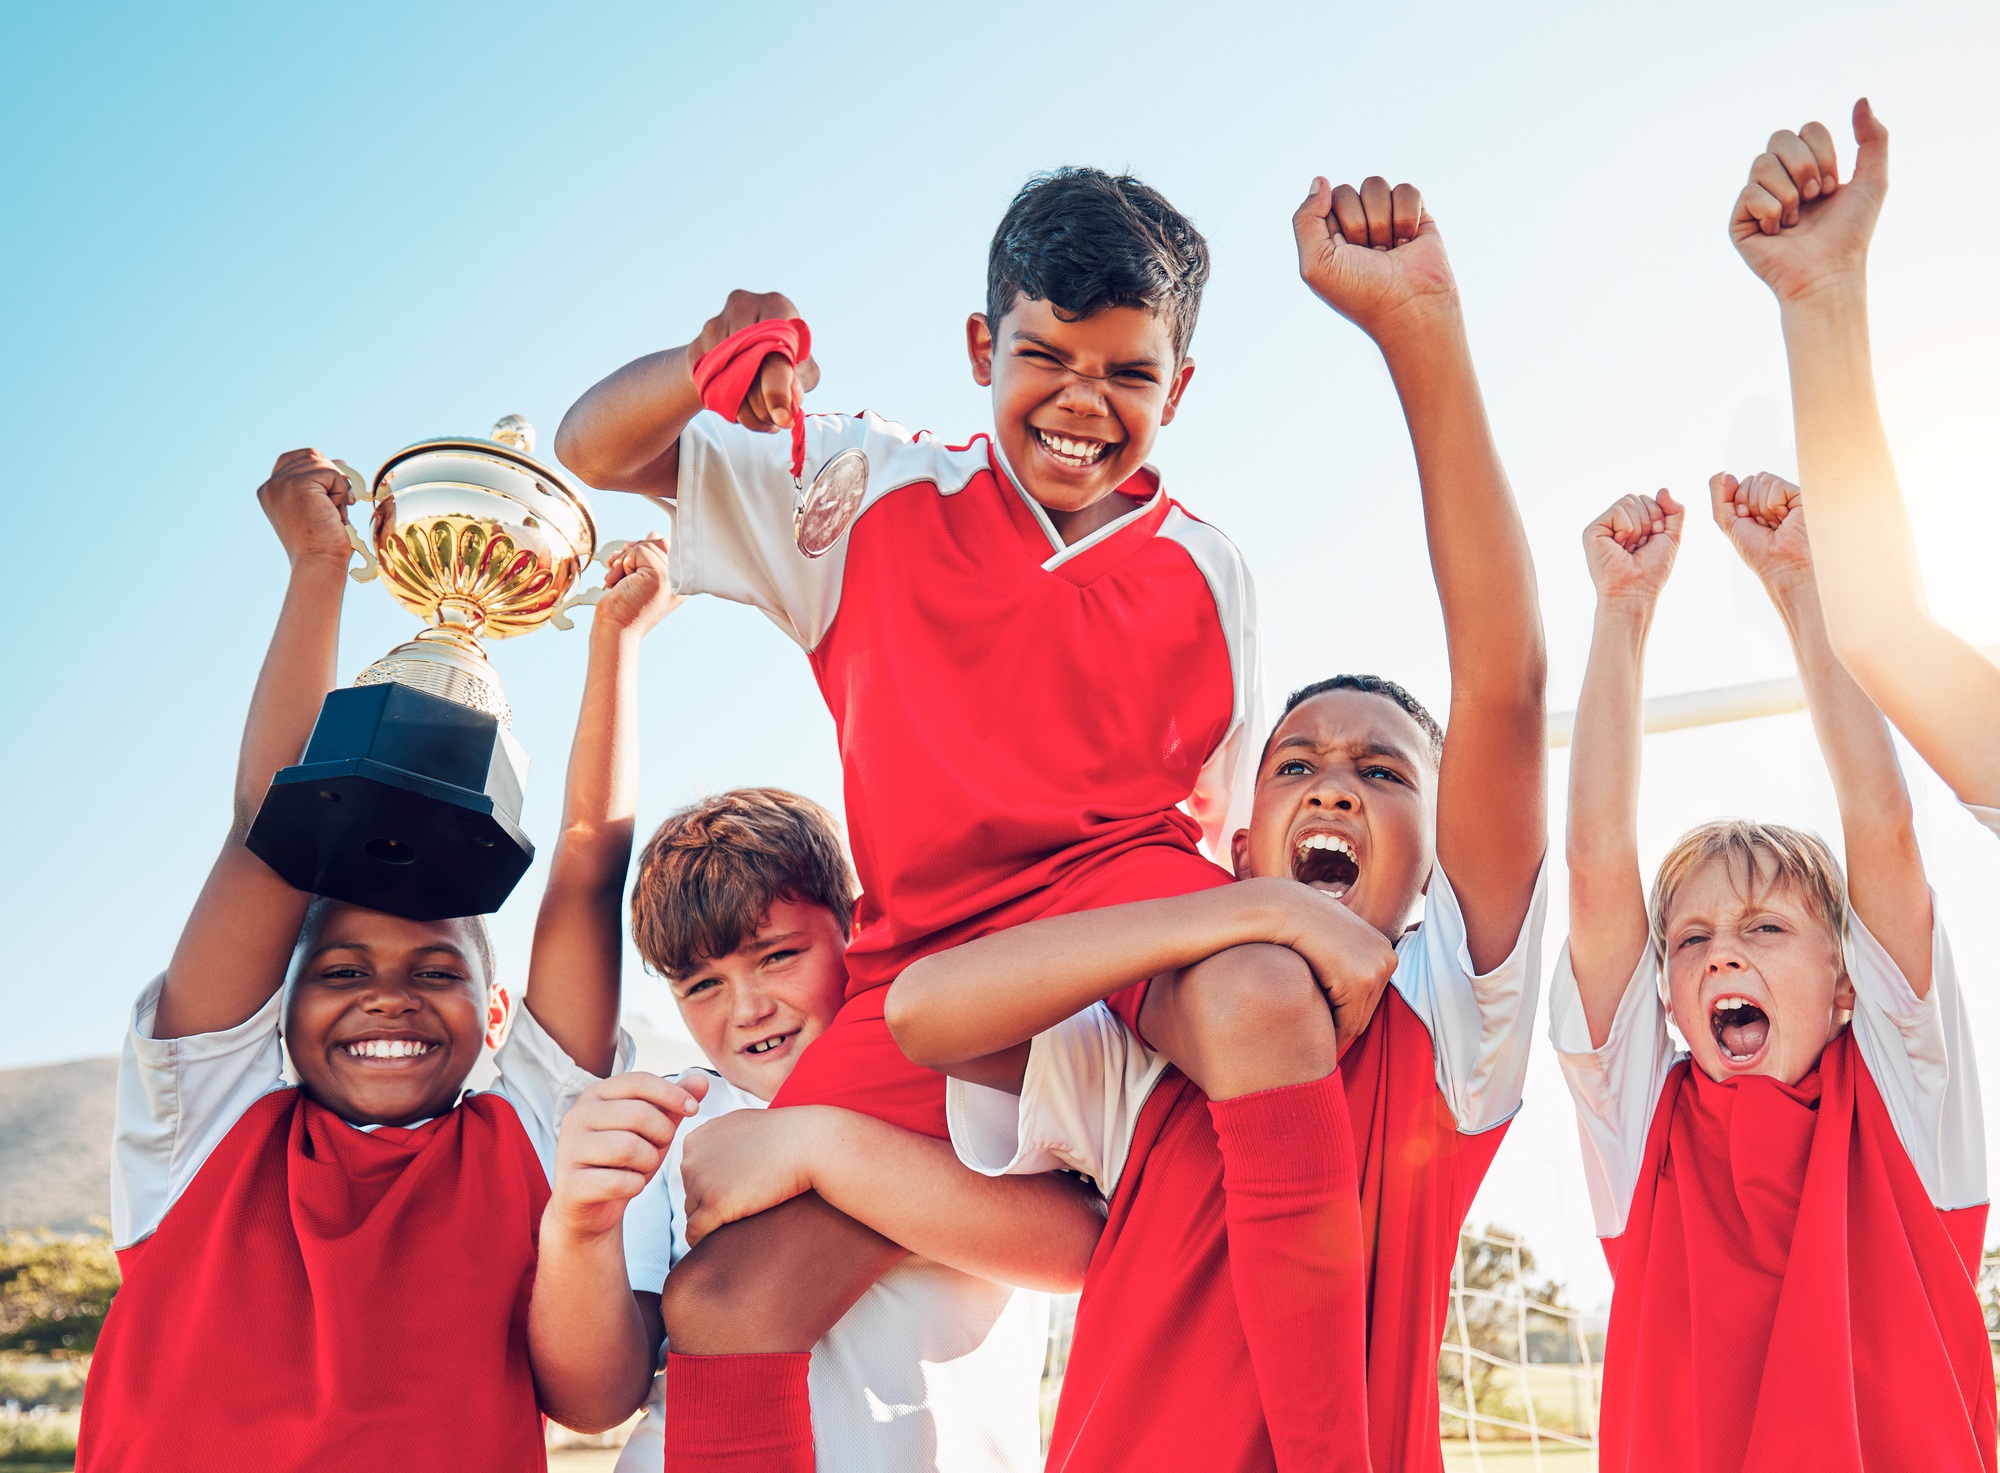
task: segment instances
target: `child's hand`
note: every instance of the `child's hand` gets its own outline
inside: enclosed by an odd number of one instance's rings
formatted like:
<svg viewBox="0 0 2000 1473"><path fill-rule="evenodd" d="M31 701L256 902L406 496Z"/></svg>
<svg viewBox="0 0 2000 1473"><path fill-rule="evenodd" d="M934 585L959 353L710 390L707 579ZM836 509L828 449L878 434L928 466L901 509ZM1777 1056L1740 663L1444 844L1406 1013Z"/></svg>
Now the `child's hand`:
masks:
<svg viewBox="0 0 2000 1473"><path fill-rule="evenodd" d="M1273 938L1298 953L1308 964L1333 1009L1338 1050L1342 1050L1365 1029L1399 963L1393 947L1381 933L1338 900L1314 888L1289 881L1278 882L1287 886L1292 922L1281 937Z"/></svg>
<svg viewBox="0 0 2000 1473"><path fill-rule="evenodd" d="M344 567L353 554L347 531L346 508L354 502L352 489L347 477L317 450L308 448L287 452L279 457L268 480L257 489L258 500L294 567L304 560L324 557Z"/></svg>
<svg viewBox="0 0 2000 1473"><path fill-rule="evenodd" d="M597 1236L620 1223L626 1205L658 1171L681 1123L696 1112L707 1088L707 1077L694 1072L683 1085L640 1070L593 1082L564 1117L560 1130L550 1209L578 1233Z"/></svg>
<svg viewBox="0 0 2000 1473"><path fill-rule="evenodd" d="M820 375L815 361L811 355L795 366L780 355L771 354L766 357L737 417L746 428L768 433L790 428L792 402L816 387ZM754 293L738 289L731 292L721 312L707 322L687 350L689 366L731 334L762 321L791 319L800 316L791 300L779 293Z"/></svg>
<svg viewBox="0 0 2000 1473"><path fill-rule="evenodd" d="M1456 289L1440 235L1415 186L1401 183L1392 189L1382 177L1372 175L1359 186L1333 186L1323 177L1315 178L1310 192L1293 216L1301 276L1317 296L1377 340L1407 309L1428 306L1456 311Z"/></svg>
<svg viewBox="0 0 2000 1473"><path fill-rule="evenodd" d="M1798 300L1832 279L1858 278L1865 268L1867 250L1887 189L1887 135L1864 97L1852 110L1857 152L1854 172L1845 186L1840 185L1833 137L1823 124L1811 121L1796 133L1786 130L1773 134L1766 151L1753 161L1748 181L1735 202L1729 227L1732 240L1748 265L1783 302Z"/></svg>
<svg viewBox="0 0 2000 1473"><path fill-rule="evenodd" d="M683 1144L682 1173L688 1217L686 1235L691 1246L716 1228L775 1206L813 1189L809 1167L813 1131L821 1119L820 1106L762 1110L738 1110L706 1123Z"/></svg>
<svg viewBox="0 0 2000 1473"><path fill-rule="evenodd" d="M1812 576L1812 559L1799 487L1774 474L1760 471L1741 483L1729 473L1718 473L1710 479L1713 516L1743 560L1765 584Z"/></svg>
<svg viewBox="0 0 2000 1473"><path fill-rule="evenodd" d="M686 596L673 593L668 578L668 542L652 532L644 539L630 543L608 560L604 580L606 592L596 605L592 629L628 630L643 636L686 601Z"/></svg>
<svg viewBox="0 0 2000 1473"><path fill-rule="evenodd" d="M1584 529L1583 542L1590 574L1600 600L1631 598L1656 601L1673 567L1682 534L1685 508L1663 487L1656 496L1631 495L1621 498Z"/></svg>

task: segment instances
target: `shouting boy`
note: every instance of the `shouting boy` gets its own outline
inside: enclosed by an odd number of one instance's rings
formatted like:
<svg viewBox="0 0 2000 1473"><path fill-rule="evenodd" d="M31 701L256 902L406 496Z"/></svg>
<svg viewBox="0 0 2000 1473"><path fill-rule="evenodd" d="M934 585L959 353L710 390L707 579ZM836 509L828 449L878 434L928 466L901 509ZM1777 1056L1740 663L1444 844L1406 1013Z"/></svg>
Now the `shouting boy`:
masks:
<svg viewBox="0 0 2000 1473"><path fill-rule="evenodd" d="M290 582L246 721L235 790L235 822L163 975L140 994L121 1060L112 1190L113 1233L124 1278L90 1370L79 1442L79 1468L167 1473L251 1463L270 1470L542 1469L544 1441L527 1349L527 1301L559 1121L571 1101L618 1062L617 999L544 966L544 927L513 1027L481 917L421 923L296 892L241 843L274 771L297 760L334 673L351 495L345 476L316 451L284 455L258 495L291 561ZM571 797L603 767L636 673L636 643L667 606L664 547L640 545L614 558L591 637L590 666L571 770ZM551 867L550 896L605 884L567 828ZM505 1034L495 1092L463 1094L467 1072ZM282 1080L288 1054L300 1082Z"/></svg>
<svg viewBox="0 0 2000 1473"><path fill-rule="evenodd" d="M1577 1107L1597 1225L1615 1276L1600 1419L1600 1466L1607 1470L1901 1469L1974 1473L1996 1466L1994 1372L1976 1285L1988 1208L1980 1090L1955 974L1917 847L1911 806L1884 719L1833 656L1823 620L1797 487L1766 474L1711 480L1713 514L1784 617L1839 806L1848 876L1817 836L1778 825L1720 818L1683 834L1661 863L1648 904L1638 863L1642 656L1654 609L1677 552L1683 512L1668 494L1621 499L1584 533L1598 610L1575 729L1569 810L1570 940L1552 982L1550 1031Z"/></svg>
<svg viewBox="0 0 2000 1473"><path fill-rule="evenodd" d="M804 327L785 298L735 294L692 344L638 360L591 389L564 420L558 450L590 484L657 494L675 507L674 585L759 606L806 649L839 732L853 850L863 886L844 1008L794 1070L774 1103L839 1105L941 1140L947 1136L943 1079L905 1059L882 1019L886 986L916 958L1033 918L1210 888L1230 879L1199 847L1224 848L1256 760L1257 649L1250 580L1231 544L1170 500L1146 459L1194 373L1188 350L1210 261L1200 233L1157 193L1134 180L1076 168L1032 181L1009 206L991 245L986 309L966 324L973 377L992 390L995 430L955 449L872 416L802 415L798 393L816 380ZM803 1408L803 1364L767 1354L807 1350L829 1326L792 1289L810 1279L851 1303L901 1252L809 1194L710 1237L669 1280L663 1308L671 1348L667 1427L689 1461L727 1452L768 1407ZM1331 1024L1248 1079L1319 1085L1308 1114L1240 1144L1315 1179L1328 1171L1323 1117L1339 1109ZM1252 1330L1277 1398L1334 1380L1320 1337L1264 1336L1261 1319ZM867 457L865 492L807 506L803 478L850 449ZM1267 1213L1268 1242L1245 1223L1237 1251L1254 1260L1316 1230L1304 1215ZM1385 185L1373 223L1383 246L1418 233L1413 190L1392 215ZM796 1417L790 1459L771 1466L806 1467L811 1429ZM1136 1023L1142 986L1113 1003ZM769 1310L745 1312L745 1294L768 1294ZM1246 986L1294 984L1252 971Z"/></svg>
<svg viewBox="0 0 2000 1473"><path fill-rule="evenodd" d="M962 1170L946 1142L826 1105L764 1110L843 1003L854 879L830 816L809 800L774 789L749 789L711 797L668 818L643 854L632 900L634 940L649 965L668 979L682 1018L713 1067L687 1071L678 1085L702 1100L692 1120L674 1113L675 1085L648 1074L620 1075L590 1088L565 1120L530 1321L531 1351L543 1398L569 1426L615 1426L655 1392L619 1463L622 1470L659 1469L665 1441L679 1448L655 1373L663 1343L662 1287L714 1225L806 1191L917 1256L896 1264L849 1308L846 1286L807 1275L783 1288L832 1327L810 1353L786 1353L805 1373L820 1466L850 1473L1031 1473L1040 1467L1039 1387L1046 1337L1039 1296L1014 1294L1008 1283L1067 1293L1078 1286L1102 1225L1102 1211L1073 1180L994 1183ZM751 1427L738 1451L744 1469L763 1467L765 1428ZM792 1408L766 1419L782 1436Z"/></svg>
<svg viewBox="0 0 2000 1473"><path fill-rule="evenodd" d="M1371 179L1358 191L1317 182L1295 219L1304 279L1381 343L1403 398L1417 454L1432 561L1444 611L1452 680L1449 737L1401 686L1369 676L1339 676L1295 692L1262 753L1248 826L1232 833L1233 887L1032 923L914 964L892 989L890 1019L911 1056L952 1072L952 1137L966 1163L987 1172L1083 1171L1110 1197L1110 1218L1086 1282L1048 1466L1081 1471L1200 1464L1215 1469L1439 1467L1435 1365L1460 1224L1521 1095L1536 993L1544 853L1543 656L1533 571L1517 510L1489 438L1442 242L1413 191ZM1309 1086L1242 1091L1239 1060L1331 1029L1312 977L1389 988L1379 1009L1345 1040L1335 1080L1345 1106L1330 1174L1287 1177L1280 1161L1242 1173L1231 1141L1311 1111ZM1338 1384L1316 1387L1311 1442L1288 1444L1251 1331L1258 1318L1296 1338L1351 1327L1357 1353ZM1238 1261L1238 1234L1302 1203L1310 1207L1324 1240L1258 1281ZM1215 956L1260 941L1267 963L1298 976L1297 1007L1273 1012L1216 983ZM1157 1046L1179 1037L1161 1009L1166 998L1205 1023L1211 1047L1163 1057ZM1146 978L1152 981L1137 1033L1095 1002ZM1421 225L1408 234L1391 223L1406 208Z"/></svg>

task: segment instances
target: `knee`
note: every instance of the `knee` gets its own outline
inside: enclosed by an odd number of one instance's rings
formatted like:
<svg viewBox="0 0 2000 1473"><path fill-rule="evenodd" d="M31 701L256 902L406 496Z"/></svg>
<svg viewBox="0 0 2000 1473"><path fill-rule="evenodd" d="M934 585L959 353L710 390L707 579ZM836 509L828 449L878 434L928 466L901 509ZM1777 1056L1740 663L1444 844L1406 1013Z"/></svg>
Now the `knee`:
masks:
<svg viewBox="0 0 2000 1473"><path fill-rule="evenodd" d="M1312 1039L1322 1031L1332 1036L1332 1015L1310 969L1302 957L1287 947L1261 943L1239 946L1218 954L1202 965L1188 995L1197 1028L1207 1041L1218 1046L1259 1044L1268 1047L1282 1040Z"/></svg>
<svg viewBox="0 0 2000 1473"><path fill-rule="evenodd" d="M716 1349L730 1336L733 1305L740 1308L739 1291L755 1291L754 1283L735 1283L739 1276L712 1255L691 1254L673 1267L663 1285L660 1308L668 1345L688 1353L727 1353Z"/></svg>

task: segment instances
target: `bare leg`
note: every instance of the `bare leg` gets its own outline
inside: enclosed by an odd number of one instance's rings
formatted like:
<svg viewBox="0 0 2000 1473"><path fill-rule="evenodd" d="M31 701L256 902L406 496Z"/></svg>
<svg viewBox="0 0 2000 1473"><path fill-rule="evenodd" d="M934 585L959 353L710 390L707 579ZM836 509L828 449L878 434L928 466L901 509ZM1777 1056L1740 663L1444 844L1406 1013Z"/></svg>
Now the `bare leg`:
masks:
<svg viewBox="0 0 2000 1473"><path fill-rule="evenodd" d="M669 1346L678 1354L715 1355L808 1351L884 1273L906 1254L904 1249L808 1193L767 1211L727 1225L709 1235L671 1271L662 1293L661 1308Z"/></svg>

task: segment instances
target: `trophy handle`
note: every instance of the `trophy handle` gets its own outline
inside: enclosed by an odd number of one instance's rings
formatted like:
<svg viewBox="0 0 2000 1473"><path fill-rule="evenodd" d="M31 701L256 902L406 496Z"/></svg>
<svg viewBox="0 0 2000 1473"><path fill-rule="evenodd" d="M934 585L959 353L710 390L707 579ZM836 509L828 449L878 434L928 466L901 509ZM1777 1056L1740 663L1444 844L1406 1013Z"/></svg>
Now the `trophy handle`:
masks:
<svg viewBox="0 0 2000 1473"><path fill-rule="evenodd" d="M343 460L335 458L330 462L349 481L355 501L372 502L376 500L371 483L365 475Z"/></svg>
<svg viewBox="0 0 2000 1473"><path fill-rule="evenodd" d="M596 604L607 590L600 586L564 598L558 603L548 622L559 631L570 631L575 626L567 614L573 609ZM629 541L620 540L603 544L595 550L592 561L608 564L609 559L630 545Z"/></svg>
<svg viewBox="0 0 2000 1473"><path fill-rule="evenodd" d="M353 526L343 518L343 524L352 549L361 555L364 566L357 568L351 567L347 570L349 578L358 583L364 583L375 580L379 574L379 563L372 549Z"/></svg>

